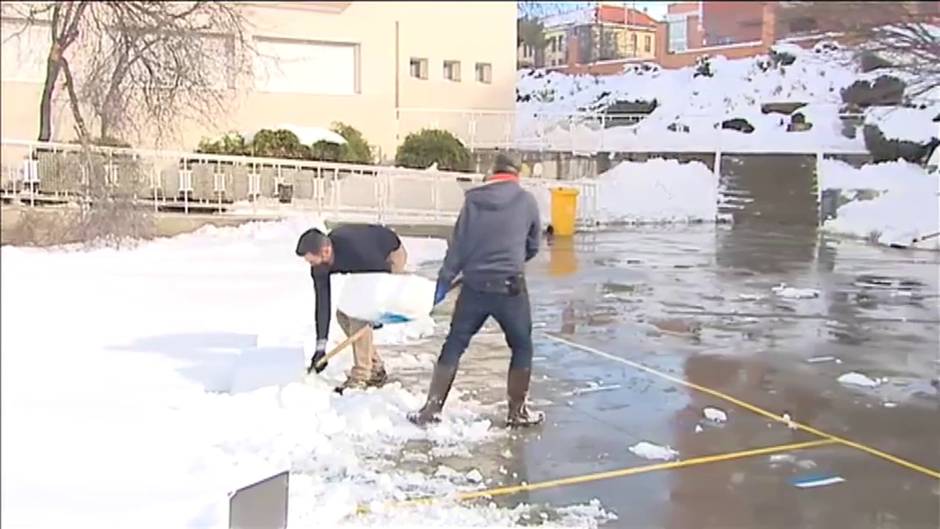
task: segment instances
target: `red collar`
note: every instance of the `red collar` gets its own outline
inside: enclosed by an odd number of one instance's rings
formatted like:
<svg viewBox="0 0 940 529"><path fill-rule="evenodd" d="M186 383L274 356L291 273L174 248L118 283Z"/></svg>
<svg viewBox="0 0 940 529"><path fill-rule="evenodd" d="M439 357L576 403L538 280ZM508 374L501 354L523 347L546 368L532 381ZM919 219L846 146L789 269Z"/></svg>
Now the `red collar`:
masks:
<svg viewBox="0 0 940 529"><path fill-rule="evenodd" d="M487 181L488 182L514 181L518 182L519 178L518 174L508 173L495 173L488 178Z"/></svg>

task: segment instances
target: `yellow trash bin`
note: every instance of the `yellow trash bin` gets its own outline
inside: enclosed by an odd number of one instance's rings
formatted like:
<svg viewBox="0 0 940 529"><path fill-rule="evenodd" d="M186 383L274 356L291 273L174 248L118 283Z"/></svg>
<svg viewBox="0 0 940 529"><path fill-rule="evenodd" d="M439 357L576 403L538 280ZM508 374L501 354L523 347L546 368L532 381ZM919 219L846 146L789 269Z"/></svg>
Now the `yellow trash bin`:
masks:
<svg viewBox="0 0 940 529"><path fill-rule="evenodd" d="M553 188L551 191L551 221L555 236L570 236L574 234L575 228L577 204L578 190L569 188Z"/></svg>

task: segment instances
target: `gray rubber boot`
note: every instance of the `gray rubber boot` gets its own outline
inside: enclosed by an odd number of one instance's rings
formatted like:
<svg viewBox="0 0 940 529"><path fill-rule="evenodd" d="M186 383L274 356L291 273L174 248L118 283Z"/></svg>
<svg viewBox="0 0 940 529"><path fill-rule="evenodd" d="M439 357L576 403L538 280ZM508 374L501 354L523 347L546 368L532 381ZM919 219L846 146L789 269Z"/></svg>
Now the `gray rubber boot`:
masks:
<svg viewBox="0 0 940 529"><path fill-rule="evenodd" d="M432 377L426 403L419 411L408 414L408 420L419 426L423 426L430 423L435 423L440 421L440 414L448 395L455 377L457 370L457 366L444 366L436 363Z"/></svg>
<svg viewBox="0 0 940 529"><path fill-rule="evenodd" d="M540 424L545 421L545 413L538 411L532 411L528 409L526 402L531 376L531 369L510 369L507 382L508 406L507 426L512 428L519 427L528 427Z"/></svg>

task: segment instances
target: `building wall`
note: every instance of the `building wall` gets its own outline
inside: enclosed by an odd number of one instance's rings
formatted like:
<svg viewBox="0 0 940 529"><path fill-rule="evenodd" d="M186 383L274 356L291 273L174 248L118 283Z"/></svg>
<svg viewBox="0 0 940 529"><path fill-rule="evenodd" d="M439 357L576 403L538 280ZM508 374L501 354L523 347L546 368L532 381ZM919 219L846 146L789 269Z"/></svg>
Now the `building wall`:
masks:
<svg viewBox="0 0 940 529"><path fill-rule="evenodd" d="M288 123L305 126L329 127L333 121L342 121L360 129L369 142L378 145L386 156L393 155L401 135L398 109L416 108L509 110L513 109L516 60L516 8L513 2L261 2L244 4L250 23L251 38L272 50L293 50L305 56L309 69L281 62L272 74L271 62L256 58L254 79L240 79L231 93L230 111L211 117L214 124L183 123L179 134L165 143L170 148L194 148L201 137L215 137L229 130L246 131ZM32 139L38 135L38 111L43 77L24 79L15 66L2 61L2 137ZM67 141L75 137L68 110L60 96L54 121L54 138ZM426 79L411 78L410 58L426 60ZM459 62L460 81L444 78L444 61ZM485 74L485 82L476 79L477 62ZM429 125L433 118L421 116L418 120ZM8 42L4 41L4 60L8 59ZM440 24L441 20L454 20L460 23ZM269 73L258 76L259 68ZM4 38L10 33L4 24Z"/></svg>
<svg viewBox="0 0 940 529"><path fill-rule="evenodd" d="M702 3L702 23L704 31L704 46L710 46L758 41L761 37L762 21L764 2L707 1Z"/></svg>
<svg viewBox="0 0 940 529"><path fill-rule="evenodd" d="M568 44L567 39L567 27L546 29L545 33L546 45L544 53L546 67L562 65L566 62Z"/></svg>

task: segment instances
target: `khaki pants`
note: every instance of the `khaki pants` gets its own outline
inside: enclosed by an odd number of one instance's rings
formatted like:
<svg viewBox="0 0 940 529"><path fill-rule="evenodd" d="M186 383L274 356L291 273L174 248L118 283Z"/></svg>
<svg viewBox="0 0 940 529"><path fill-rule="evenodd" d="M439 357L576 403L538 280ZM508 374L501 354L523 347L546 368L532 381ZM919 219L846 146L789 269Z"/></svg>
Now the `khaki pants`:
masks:
<svg viewBox="0 0 940 529"><path fill-rule="evenodd" d="M374 346L373 333L371 328L352 344L354 360L354 365L348 378L359 381L366 381L384 369L384 365ZM337 321L347 336L351 336L365 326L370 326L370 322L352 318L338 310L337 315ZM408 257L403 245L396 250L390 253L388 259L391 273L403 273Z"/></svg>

